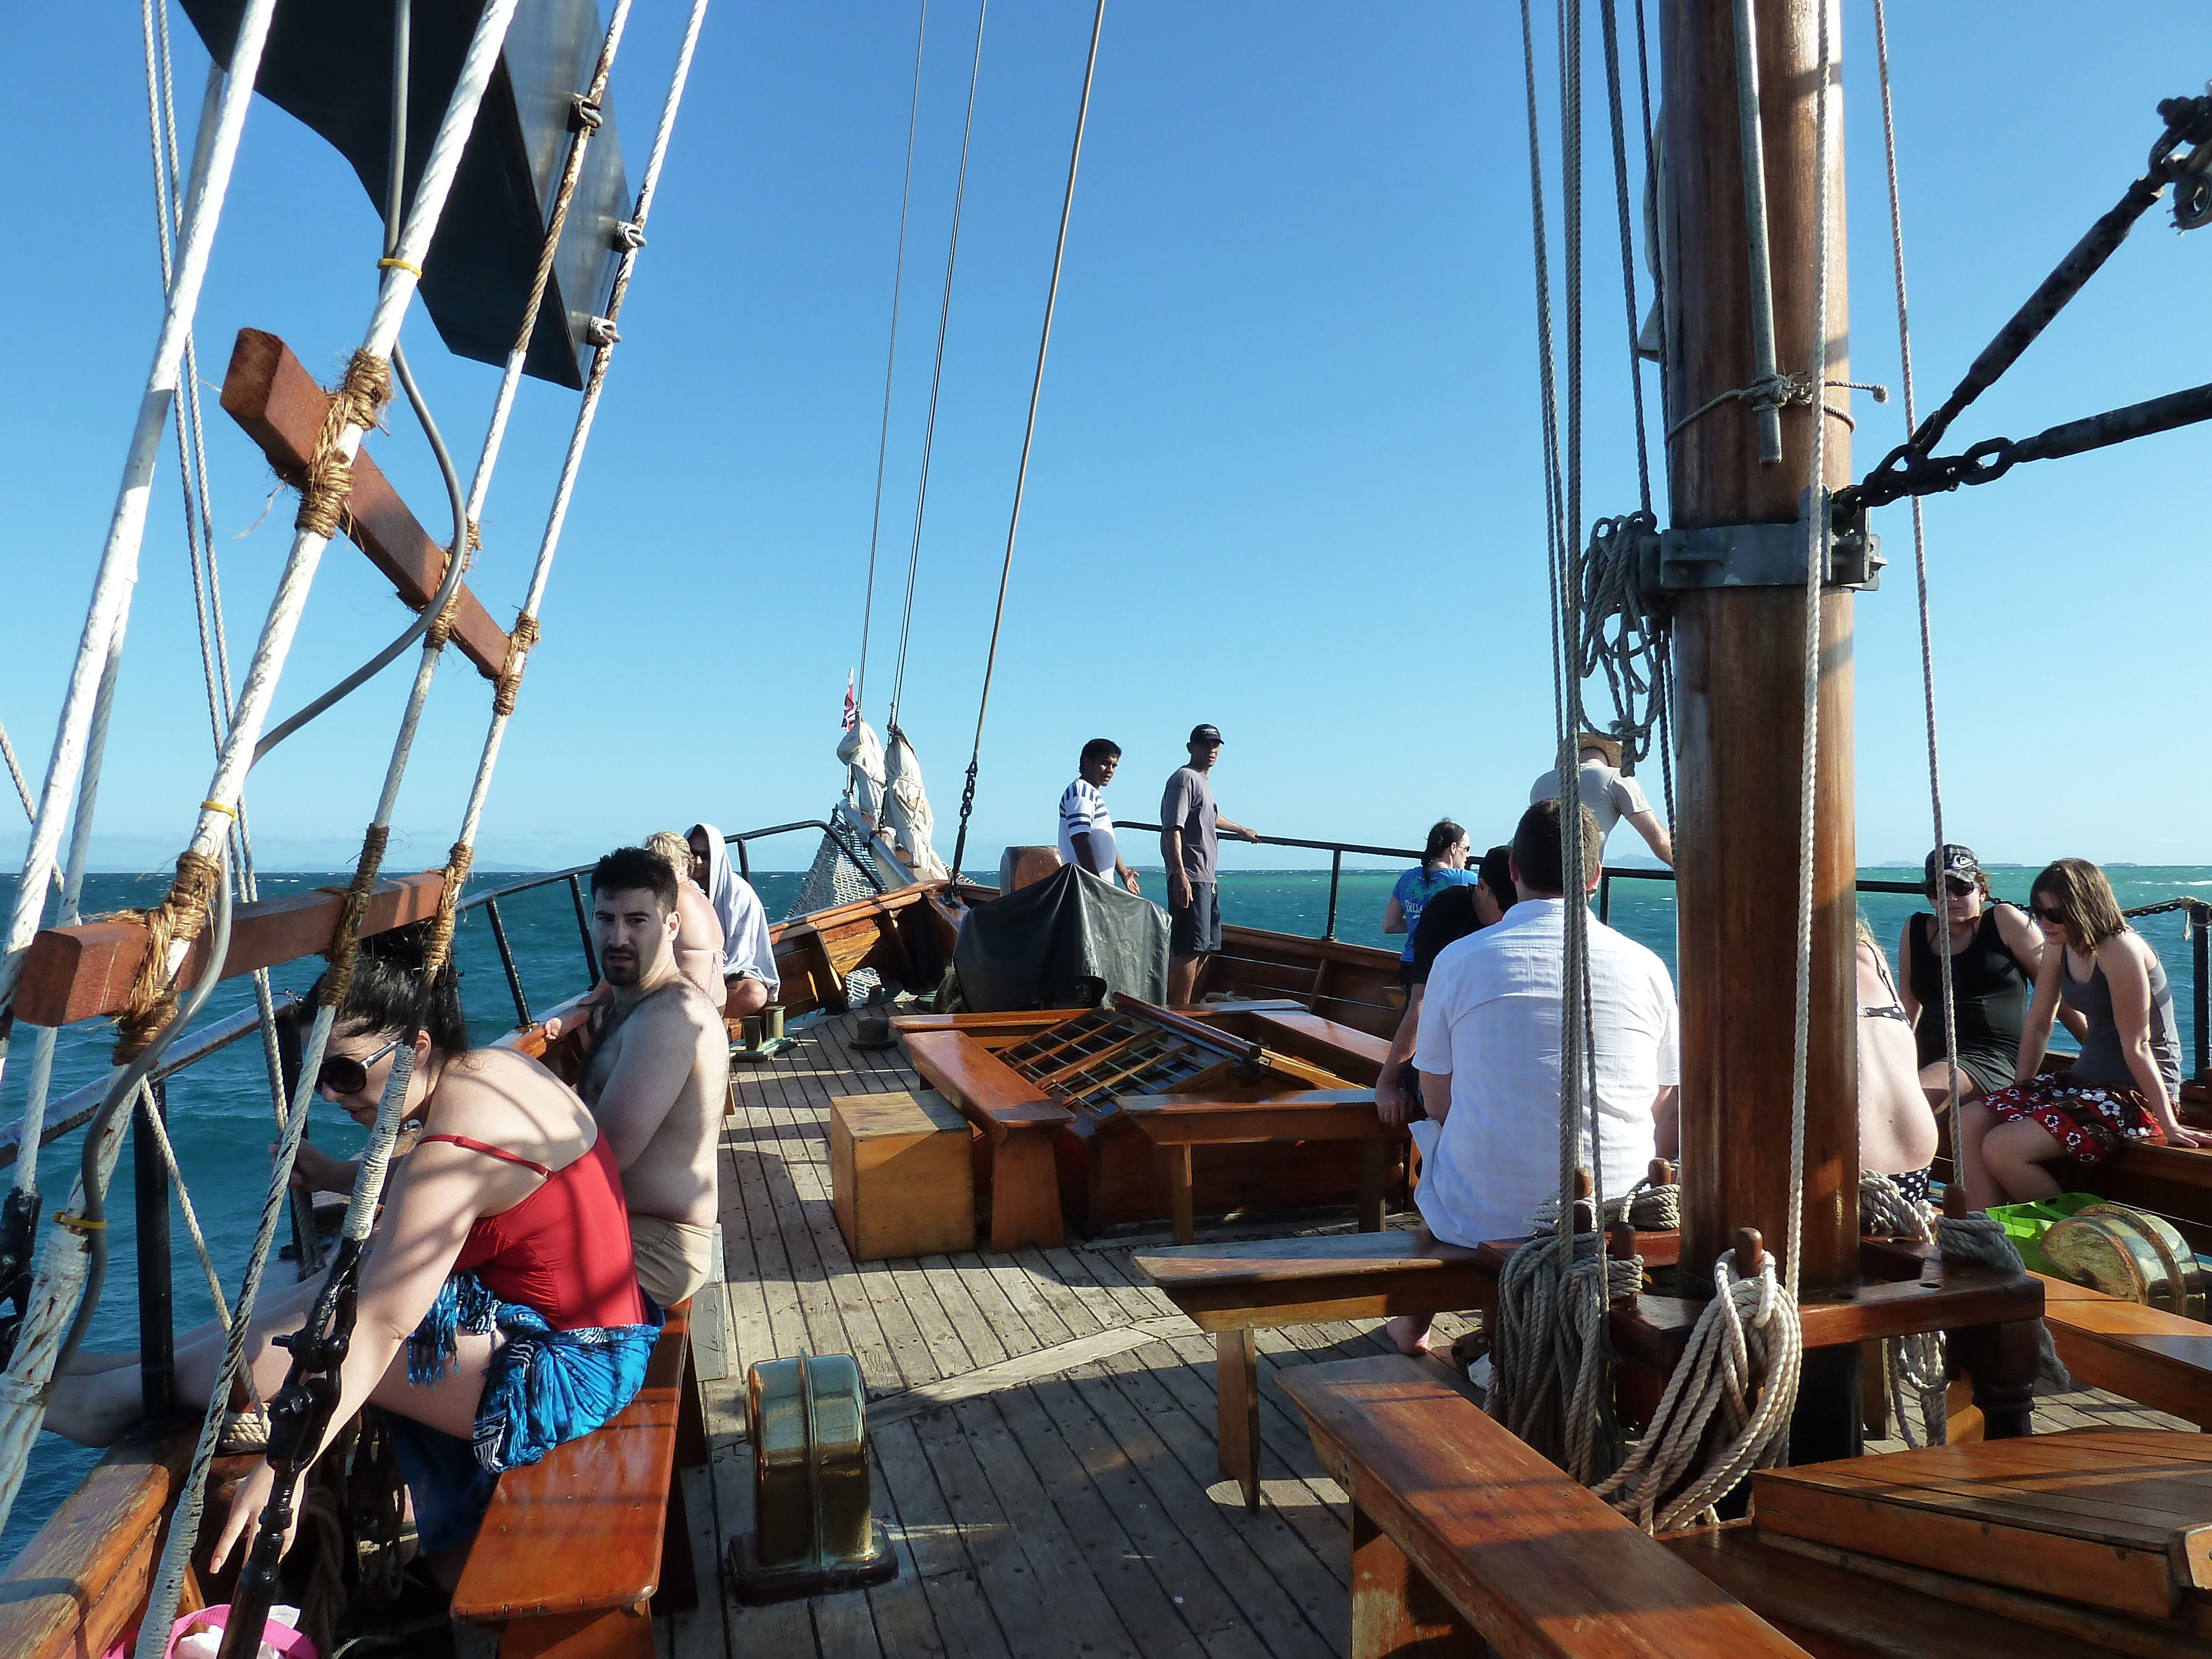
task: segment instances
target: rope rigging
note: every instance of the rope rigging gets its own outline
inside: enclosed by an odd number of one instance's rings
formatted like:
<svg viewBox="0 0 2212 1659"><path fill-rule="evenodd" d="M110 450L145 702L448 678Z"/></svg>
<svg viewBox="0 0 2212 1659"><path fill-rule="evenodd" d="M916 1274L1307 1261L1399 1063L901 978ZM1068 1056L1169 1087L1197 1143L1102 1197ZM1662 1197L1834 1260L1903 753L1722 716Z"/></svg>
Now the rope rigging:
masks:
<svg viewBox="0 0 2212 1659"><path fill-rule="evenodd" d="M1030 459L1034 441L1048 350L1064 260L1078 170L1097 65L1105 0L1097 0L1045 305L1022 448L1018 466L1001 572L979 702L975 740L963 787L951 878L957 885L960 874L976 784L981 743Z"/></svg>
<svg viewBox="0 0 2212 1659"><path fill-rule="evenodd" d="M921 0L918 9L917 32L893 288L871 530L857 683L854 709L855 721L863 716L872 619L872 598L879 540L890 410L911 192L927 21L927 0Z"/></svg>
<svg viewBox="0 0 2212 1659"><path fill-rule="evenodd" d="M975 35L956 188L951 214L911 541L892 690L886 725L887 735L896 732L908 650L922 533L932 462L951 302L963 211L988 0L979 0Z"/></svg>

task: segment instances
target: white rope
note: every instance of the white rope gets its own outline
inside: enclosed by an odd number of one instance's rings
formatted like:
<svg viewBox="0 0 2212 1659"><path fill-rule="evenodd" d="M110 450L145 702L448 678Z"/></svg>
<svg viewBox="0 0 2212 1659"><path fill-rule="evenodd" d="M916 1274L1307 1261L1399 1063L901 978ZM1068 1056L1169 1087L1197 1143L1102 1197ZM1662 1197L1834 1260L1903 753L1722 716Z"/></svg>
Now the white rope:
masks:
<svg viewBox="0 0 2212 1659"><path fill-rule="evenodd" d="M1717 1293L1693 1329L1685 1352L1675 1365L1647 1432L1620 1470L1594 1490L1649 1531L1670 1529L1698 1519L1753 1468L1771 1467L1784 1455L1802 1366L1802 1336L1795 1301L1777 1282L1774 1255L1768 1251L1756 1277L1739 1275L1734 1249L1717 1257L1713 1273ZM1717 1414L1717 1438L1726 1448L1662 1510L1658 1505L1685 1476Z"/></svg>
<svg viewBox="0 0 2212 1659"><path fill-rule="evenodd" d="M276 0L247 0L231 56L233 72L225 82L203 167L196 165L172 283L62 711L0 959L0 1012L11 1005L27 946L38 928L45 887L51 878L70 799L82 766L98 680L136 578L155 465L234 162ZM0 1034L0 1068L4 1068L7 1037Z"/></svg>
<svg viewBox="0 0 2212 1659"><path fill-rule="evenodd" d="M1644 1181L1628 1192L1606 1198L1596 1222L1601 1233L1609 1225L1625 1221L1640 1231L1673 1231L1680 1226L1681 1188L1678 1185L1656 1186ZM1527 1216L1525 1224L1531 1236L1552 1234L1556 1229L1562 1206L1559 1195L1556 1193L1542 1201Z"/></svg>
<svg viewBox="0 0 2212 1659"><path fill-rule="evenodd" d="M36 810L15 750L9 739L3 725L0 725L0 760L3 760L27 818L35 823Z"/></svg>
<svg viewBox="0 0 2212 1659"><path fill-rule="evenodd" d="M1946 1116L1950 1128L1954 1179L1962 1179L1961 1120L1952 941L1941 850L1946 842L1940 770L1924 520L1921 495L1911 496L1928 769L1937 870L1931 922L1938 958L1946 1066ZM1916 388L1910 334L1893 109L1884 0L1875 0L1874 15L1881 104L1904 411L1908 435L1917 428Z"/></svg>

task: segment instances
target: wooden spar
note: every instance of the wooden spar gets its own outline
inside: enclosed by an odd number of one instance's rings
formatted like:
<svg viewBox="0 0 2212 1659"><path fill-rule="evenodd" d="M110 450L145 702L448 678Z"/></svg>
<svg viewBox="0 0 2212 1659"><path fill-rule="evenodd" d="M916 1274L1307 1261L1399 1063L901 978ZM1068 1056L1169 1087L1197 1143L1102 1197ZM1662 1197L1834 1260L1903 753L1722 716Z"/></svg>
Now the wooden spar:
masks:
<svg viewBox="0 0 2212 1659"><path fill-rule="evenodd" d="M1674 653L1679 678L1677 872L1682 1036L1683 1266L1701 1277L1738 1227L1754 1226L1776 1243L1787 1238L1800 830L1804 603L1802 586L1707 589L1678 596ZM1663 232L1669 240L1670 423L1754 378L1747 255L1730 0L1671 0L1661 13L1666 125ZM1823 603L1802 1284L1809 1291L1857 1280L1851 592L1830 590ZM1778 365L1784 374L1812 368L1816 300L1815 84L1820 14L1804 0L1755 0ZM1670 494L1677 528L1794 521L1810 476L1814 404L1783 410L1784 460L1772 469L1759 465L1756 415L1746 402L1727 401L1690 422L1668 447ZM1840 94L1832 81L1829 103L1828 379L1849 380ZM1826 481L1832 489L1850 481L1850 430L1826 416ZM1830 64L1840 62L1839 23L1830 12Z"/></svg>

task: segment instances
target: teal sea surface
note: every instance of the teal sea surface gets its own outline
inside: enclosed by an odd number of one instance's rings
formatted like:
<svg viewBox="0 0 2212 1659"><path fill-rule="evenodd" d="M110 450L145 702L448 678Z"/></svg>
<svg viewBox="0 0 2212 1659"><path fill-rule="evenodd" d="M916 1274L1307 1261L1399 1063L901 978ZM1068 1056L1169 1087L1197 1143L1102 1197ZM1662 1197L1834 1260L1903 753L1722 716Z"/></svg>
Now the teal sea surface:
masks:
<svg viewBox="0 0 2212 1659"><path fill-rule="evenodd" d="M234 1291L265 1195L275 1116L260 1042L250 1036L171 1081L167 1100L175 1150L219 1275ZM565 884L555 884L501 902L502 919L533 1015L586 988L577 910ZM1225 872L1220 884L1225 921L1293 933L1321 935L1329 911L1328 872ZM111 1188L111 1275L88 1340L94 1349L135 1346L137 1326L131 1146L127 1143ZM466 914L455 940L472 1035L488 1042L514 1024L514 1009L491 931L481 911ZM48 1434L35 1449L31 1474L0 1537L0 1560L12 1558L97 1456ZM1612 923L1674 964L1674 894L1671 883L1624 877L1613 882ZM1337 938L1395 951L1405 942L1380 931L1384 908L1399 869L1345 871L1337 893ZM2136 924L2160 954L2172 983L2186 1065L2193 1062L2195 1034L2193 957L2180 913L2166 912ZM2106 870L2124 908L2185 896L2212 896L2212 868L2112 866ZM112 1036L103 1023L86 1023L58 1035L52 1097L56 1099L102 1076ZM177 1323L182 1330L213 1317L210 1291L179 1219L172 1228ZM86 915L157 902L167 884L163 877L89 876L82 904ZM47 1216L64 1205L78 1166L82 1135L76 1133L46 1147L37 1165ZM0 1085L0 1123L13 1122L22 1113L34 1032L17 1027ZM1860 908L1891 952L1908 913L1925 906L1911 896L1863 893ZM335 1109L317 1105L310 1133L340 1156L349 1155L362 1136ZM259 890L268 899L344 882L342 872L263 875ZM762 872L754 878L770 916L780 916L799 891L799 872ZM252 1006L250 981L219 985L199 1024ZM278 993L306 994L321 964L312 957L273 970ZM2032 868L1991 868L1996 896L2024 903ZM1917 870L1872 869L1862 876L1881 880L1915 879ZM486 871L471 878L476 891L517 878ZM1164 878L1143 872L1145 896L1164 902ZM0 903L12 902L13 878L0 878Z"/></svg>

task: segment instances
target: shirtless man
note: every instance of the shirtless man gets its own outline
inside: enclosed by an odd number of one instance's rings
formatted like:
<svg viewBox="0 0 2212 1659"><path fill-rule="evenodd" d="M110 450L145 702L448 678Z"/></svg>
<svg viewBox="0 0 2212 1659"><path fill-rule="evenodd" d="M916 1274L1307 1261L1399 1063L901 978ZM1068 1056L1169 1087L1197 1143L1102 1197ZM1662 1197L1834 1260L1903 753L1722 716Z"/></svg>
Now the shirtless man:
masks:
<svg viewBox="0 0 2212 1659"><path fill-rule="evenodd" d="M716 1156L728 1080L728 1037L719 1012L677 966L675 945L680 924L674 873L665 859L642 848L624 847L600 860L592 876L593 937L610 994L583 1039L588 1051L578 1090L606 1136L623 1177L641 1286L665 1309L686 1300L714 1274L713 1236L718 1212Z"/></svg>

